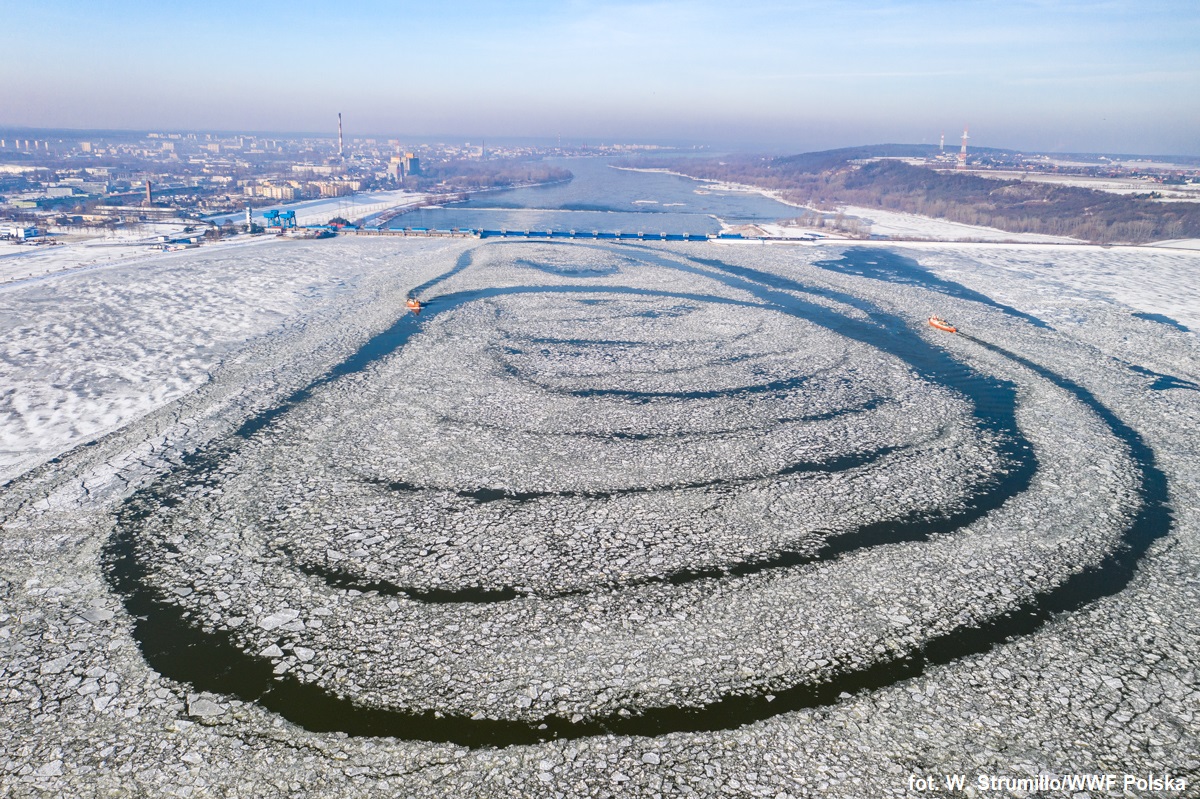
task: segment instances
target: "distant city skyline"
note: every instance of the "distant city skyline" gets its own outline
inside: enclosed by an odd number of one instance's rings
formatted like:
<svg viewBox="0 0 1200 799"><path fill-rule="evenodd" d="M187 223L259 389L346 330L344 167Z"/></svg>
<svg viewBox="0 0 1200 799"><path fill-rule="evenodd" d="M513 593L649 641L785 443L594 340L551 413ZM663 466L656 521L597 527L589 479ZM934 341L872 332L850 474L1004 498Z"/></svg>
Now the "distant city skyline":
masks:
<svg viewBox="0 0 1200 799"><path fill-rule="evenodd" d="M971 125L973 145L1052 151L1200 154L1200 9L1188 2L1049 2L963 3L938 0L844 4L675 2L453 3L434 8L410 3L365 2L345 7L303 2L280 6L211 2L186 6L135 2L30 4L0 1L8 26L0 127L336 132L336 113L343 112L347 136L496 138L511 137L699 142L792 151L889 141L957 145L964 125Z"/></svg>

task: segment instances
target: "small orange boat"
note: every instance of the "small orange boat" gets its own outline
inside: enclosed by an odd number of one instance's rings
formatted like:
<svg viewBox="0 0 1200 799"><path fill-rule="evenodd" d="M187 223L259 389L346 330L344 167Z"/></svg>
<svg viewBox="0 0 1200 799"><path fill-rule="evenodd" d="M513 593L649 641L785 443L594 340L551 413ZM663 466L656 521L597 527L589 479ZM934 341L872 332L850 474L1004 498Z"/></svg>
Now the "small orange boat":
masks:
<svg viewBox="0 0 1200 799"><path fill-rule="evenodd" d="M422 307L420 301L413 297L409 297L406 302L406 307L415 313L419 313Z"/></svg>
<svg viewBox="0 0 1200 799"><path fill-rule="evenodd" d="M957 329L948 321L937 316L930 316L928 320L929 325L940 330L951 333L958 333Z"/></svg>

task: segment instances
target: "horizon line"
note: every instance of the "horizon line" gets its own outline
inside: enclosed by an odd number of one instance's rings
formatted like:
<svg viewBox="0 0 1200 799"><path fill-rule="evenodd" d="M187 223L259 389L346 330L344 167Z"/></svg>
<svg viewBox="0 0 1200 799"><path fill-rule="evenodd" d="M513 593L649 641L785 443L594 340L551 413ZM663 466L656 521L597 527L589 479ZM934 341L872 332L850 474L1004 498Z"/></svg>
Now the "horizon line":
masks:
<svg viewBox="0 0 1200 799"><path fill-rule="evenodd" d="M337 132L327 132L291 130L196 128L179 127L129 128L46 127L0 123L0 132L10 131L138 134L143 133L218 134L260 136L283 136L337 140ZM569 141L618 144L639 143L680 146L733 147L746 147L740 152L757 153L748 142L738 143L722 139L622 138L606 139L599 137L571 136ZM1200 153L1138 153L1134 152L1039 149L976 145L975 150L1000 150L1018 153L1035 153L1053 155L1076 155L1168 158L1173 157L1200 158ZM381 139L409 138L422 143L440 139L451 140L474 138L471 134L457 133L417 134L375 133L359 133L348 137L351 141L364 138ZM790 151L790 155L798 155L877 146L918 146L939 147L936 143L916 142L891 142L878 141L814 150ZM486 140L553 141L562 139L557 134L537 135L510 134L479 136L481 142ZM780 144L768 145L764 143L757 146L772 150L780 149Z"/></svg>

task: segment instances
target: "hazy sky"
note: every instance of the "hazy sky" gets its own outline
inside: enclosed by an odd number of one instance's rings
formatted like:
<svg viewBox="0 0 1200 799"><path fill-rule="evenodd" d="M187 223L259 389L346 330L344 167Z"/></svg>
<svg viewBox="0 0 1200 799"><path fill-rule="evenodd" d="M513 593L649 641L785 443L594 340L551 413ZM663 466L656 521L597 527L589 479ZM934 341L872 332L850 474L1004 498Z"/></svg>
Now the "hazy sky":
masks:
<svg viewBox="0 0 1200 799"><path fill-rule="evenodd" d="M561 136L570 140L686 140L748 143L792 151L863 143L956 141L968 123L974 144L1035 149L1200 154L1200 1L1128 2L933 0L850 2L619 2L523 2L310 2L137 1L40 2L0 0L4 31L0 60L0 125L96 128L332 131L342 111L348 135L447 136L472 140L505 136Z"/></svg>

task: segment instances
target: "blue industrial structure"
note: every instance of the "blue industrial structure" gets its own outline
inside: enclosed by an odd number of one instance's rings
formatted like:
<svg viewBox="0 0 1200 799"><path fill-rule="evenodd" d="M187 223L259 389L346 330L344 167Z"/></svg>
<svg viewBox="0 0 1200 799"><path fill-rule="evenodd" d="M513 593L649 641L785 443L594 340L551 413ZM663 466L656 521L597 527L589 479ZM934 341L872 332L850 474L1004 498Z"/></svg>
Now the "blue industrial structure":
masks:
<svg viewBox="0 0 1200 799"><path fill-rule="evenodd" d="M291 210L281 212L273 209L264 213L264 217L268 228L288 229L297 227L296 223L295 212Z"/></svg>

